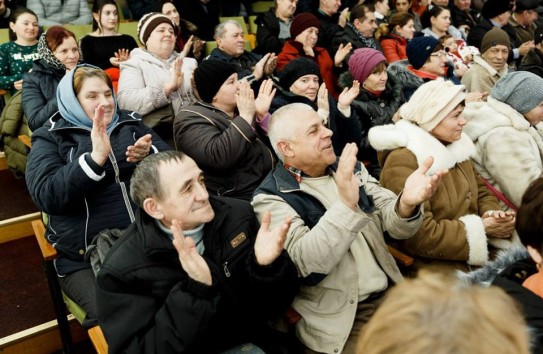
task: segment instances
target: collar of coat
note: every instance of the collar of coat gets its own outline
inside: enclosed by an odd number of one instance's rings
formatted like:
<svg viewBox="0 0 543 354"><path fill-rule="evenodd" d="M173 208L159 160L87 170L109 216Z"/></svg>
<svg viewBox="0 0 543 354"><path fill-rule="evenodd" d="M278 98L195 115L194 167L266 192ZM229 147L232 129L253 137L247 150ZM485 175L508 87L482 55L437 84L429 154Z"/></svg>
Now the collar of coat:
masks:
<svg viewBox="0 0 543 354"><path fill-rule="evenodd" d="M501 77L508 73L508 67L507 62L505 65L503 69L499 72L495 69L483 59L481 55L474 55L474 62L475 64L480 66L486 70L488 71L491 76L499 75L499 77Z"/></svg>
<svg viewBox="0 0 543 354"><path fill-rule="evenodd" d="M526 131L530 128L530 123L525 119L523 115L518 112L508 105L491 97L487 97L487 102L474 102L466 104L463 114L468 122L463 130L474 142L481 136L498 127L512 127L517 130Z"/></svg>
<svg viewBox="0 0 543 354"><path fill-rule="evenodd" d="M434 156L434 162L427 174L432 175L439 170L452 168L457 164L465 161L471 158L475 153L475 146L469 137L463 132L459 140L448 145L445 145L426 131L411 122L402 119L396 123L374 127L369 130L368 138L371 145L376 151L391 150L402 148L406 148L414 154L419 166L429 156Z"/></svg>

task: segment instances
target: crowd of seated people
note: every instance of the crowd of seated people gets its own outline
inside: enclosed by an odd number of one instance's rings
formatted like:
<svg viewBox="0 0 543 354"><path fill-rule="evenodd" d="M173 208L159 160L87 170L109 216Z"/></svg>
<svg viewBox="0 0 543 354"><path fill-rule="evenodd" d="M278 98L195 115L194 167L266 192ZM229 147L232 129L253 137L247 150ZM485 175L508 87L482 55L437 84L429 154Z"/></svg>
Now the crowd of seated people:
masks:
<svg viewBox="0 0 543 354"><path fill-rule="evenodd" d="M256 20L256 47L247 48L243 24L217 15L252 15L249 1L218 2L213 0L128 2L137 24L137 39L119 31L121 9L114 0L96 0L84 9L75 6L80 1L46 2L26 0L29 9L0 1L0 18L8 13L13 39L0 47L0 87L13 94L21 90L23 110L33 133L25 181L38 208L49 215L46 236L60 254L56 266L62 290L88 313L84 326L101 325L112 352L136 353L223 352L276 353L336 353L379 352L368 336L356 345L367 325L378 335L386 315L389 288L427 267L454 277L489 265L499 252L523 247L514 228L523 193L543 174L543 78L543 32L536 21L543 8L537 0L437 0L315 1L275 0L267 12L244 20ZM95 275L84 253L96 235L105 229L120 229L122 234ZM426 279L404 284L467 297L452 281ZM414 259L414 267L399 268L389 249L390 244ZM527 352L527 335L509 334L504 329L482 333L513 337L518 352ZM92 30L81 38L61 25L93 22ZM503 315L525 328L516 308L506 301ZM541 263L539 244L524 241L535 263ZM500 292L475 292L469 296L504 297ZM535 279L527 289L534 292L540 284ZM217 44L206 50L206 40Z"/></svg>

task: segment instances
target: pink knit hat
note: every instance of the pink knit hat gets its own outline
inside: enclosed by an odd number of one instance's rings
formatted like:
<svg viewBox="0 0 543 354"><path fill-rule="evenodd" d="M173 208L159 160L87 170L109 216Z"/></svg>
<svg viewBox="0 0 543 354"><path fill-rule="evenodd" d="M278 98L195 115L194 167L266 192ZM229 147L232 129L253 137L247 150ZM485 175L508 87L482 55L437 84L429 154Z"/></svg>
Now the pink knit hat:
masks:
<svg viewBox="0 0 543 354"><path fill-rule="evenodd" d="M376 66L383 61L386 62L386 59L382 52L372 48L360 48L355 50L349 59L348 64L349 69L354 79L359 81L362 84L368 77Z"/></svg>

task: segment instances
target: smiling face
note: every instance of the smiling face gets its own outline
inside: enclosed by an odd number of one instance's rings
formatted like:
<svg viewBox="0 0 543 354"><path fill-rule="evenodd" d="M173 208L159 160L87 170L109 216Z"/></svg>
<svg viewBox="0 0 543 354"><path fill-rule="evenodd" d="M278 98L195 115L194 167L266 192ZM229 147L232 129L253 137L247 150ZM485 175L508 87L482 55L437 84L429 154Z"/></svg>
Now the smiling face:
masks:
<svg viewBox="0 0 543 354"><path fill-rule="evenodd" d="M204 223L211 221L214 216L214 212L209 201L209 196L205 186L203 173L192 159L185 155L181 161L177 160L173 160L161 164L159 168L160 184L162 190L163 200L159 200L155 199L156 207L159 212L157 216L166 227L170 227L173 219L181 221L183 230L190 230L195 228Z"/></svg>
<svg viewBox="0 0 543 354"><path fill-rule="evenodd" d="M495 70L500 71L504 68L507 62L508 57L509 53L509 47L502 45L495 45L486 50L481 56L486 62L492 66Z"/></svg>
<svg viewBox="0 0 543 354"><path fill-rule="evenodd" d="M14 22L10 22L9 25L11 29L15 34L18 40L26 42L32 42L36 40L38 35L38 19L33 15L29 13L20 14Z"/></svg>
<svg viewBox="0 0 543 354"><path fill-rule="evenodd" d="M176 8L173 4L174 3L167 2L162 5L162 13L171 19L173 23L177 26L179 26L180 22L180 16Z"/></svg>
<svg viewBox="0 0 543 354"><path fill-rule="evenodd" d="M88 77L83 80L81 87L77 93L76 93L78 101L90 120L93 120L96 108L101 104L104 108L104 121L107 126L111 122L114 113L115 105L112 90L104 80L95 76Z"/></svg>
<svg viewBox="0 0 543 354"><path fill-rule="evenodd" d="M101 9L100 13L93 13L93 16L96 22L100 24L100 28L105 31L115 31L118 23L118 12L116 6L112 4L106 4Z"/></svg>
<svg viewBox="0 0 543 354"><path fill-rule="evenodd" d="M414 35L415 31L414 22L413 20L409 20L404 26L400 27L401 26L396 26L395 31L396 33L404 38L408 39L412 39Z"/></svg>
<svg viewBox="0 0 543 354"><path fill-rule="evenodd" d="M276 7L276 11L275 11L277 16L284 19L291 18L296 10L297 2L297 0L277 0L276 2L277 6Z"/></svg>
<svg viewBox="0 0 543 354"><path fill-rule="evenodd" d="M315 101L318 92L319 86L319 79L317 75L310 74L302 76L295 81L291 86L289 90L293 93L307 98L311 101Z"/></svg>
<svg viewBox="0 0 543 354"><path fill-rule="evenodd" d="M523 114L523 115L527 121L528 120L532 126L534 126L543 121L543 102L540 103L540 104L528 112Z"/></svg>
<svg viewBox="0 0 543 354"><path fill-rule="evenodd" d="M455 0L454 2L455 6L459 8L460 10L465 11L469 10L471 6L471 0Z"/></svg>
<svg viewBox="0 0 543 354"><path fill-rule="evenodd" d="M224 26L225 31L221 37L216 37L218 48L229 55L234 57L238 57L244 53L244 49L245 43L241 26L231 23L229 23Z"/></svg>
<svg viewBox="0 0 543 354"><path fill-rule="evenodd" d="M436 138L441 141L447 143L451 143L460 140L463 128L463 127L467 122L462 113L464 109L464 104L459 104L456 108L451 111L443 120L435 126L430 133Z"/></svg>
<svg viewBox="0 0 543 354"><path fill-rule="evenodd" d="M446 53L442 50L431 54L427 62L421 67L421 71L442 77L445 73L445 68L447 60Z"/></svg>
<svg viewBox="0 0 543 354"><path fill-rule="evenodd" d="M240 87L240 84L238 80L238 75L239 74L235 73L230 76L227 79L221 86L215 95L211 104L227 112L232 111L237 105L236 95Z"/></svg>
<svg viewBox="0 0 543 354"><path fill-rule="evenodd" d="M318 28L314 27L309 27L299 34L295 39L296 41L309 46L312 48L316 45L318 38L318 32L319 34Z"/></svg>
<svg viewBox="0 0 543 354"><path fill-rule="evenodd" d="M291 134L292 138L285 140L281 140L277 143L281 145L282 154L284 158L284 162L301 170L306 174L313 177L322 176L327 167L336 161L336 156L333 149L331 137L333 132L322 124L322 120L314 110L294 111L293 119L288 121L288 130Z"/></svg>
<svg viewBox="0 0 543 354"><path fill-rule="evenodd" d="M174 49L175 45L175 36L173 27L167 23L161 23L152 31L146 43L146 47L148 51L164 59L168 59Z"/></svg>
<svg viewBox="0 0 543 354"><path fill-rule="evenodd" d="M319 9L323 12L329 16L331 16L337 13L341 4L341 0L320 0L319 5Z"/></svg>
<svg viewBox="0 0 543 354"><path fill-rule="evenodd" d="M54 56L69 70L73 69L77 64L79 60L79 49L75 38L70 36L65 38L59 46L53 52Z"/></svg>
<svg viewBox="0 0 543 354"><path fill-rule="evenodd" d="M375 16L373 12L365 12L364 19L357 19L353 22L353 26L366 38L372 38L374 33L378 26L377 25Z"/></svg>
<svg viewBox="0 0 543 354"><path fill-rule="evenodd" d="M375 70L367 78L363 83L363 88L370 91L377 92L381 92L385 90L388 77L385 65L382 70Z"/></svg>

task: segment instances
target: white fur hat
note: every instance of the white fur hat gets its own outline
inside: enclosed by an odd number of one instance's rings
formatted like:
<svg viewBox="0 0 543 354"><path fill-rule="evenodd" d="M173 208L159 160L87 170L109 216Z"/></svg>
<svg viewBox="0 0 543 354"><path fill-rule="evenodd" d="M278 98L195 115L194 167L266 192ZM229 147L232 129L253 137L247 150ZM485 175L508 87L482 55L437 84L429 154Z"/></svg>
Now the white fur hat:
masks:
<svg viewBox="0 0 543 354"><path fill-rule="evenodd" d="M426 83L422 85L417 89L408 102L402 105L399 110L399 114L401 118L415 123L423 129L429 132L447 116L456 106L464 101L466 96L464 85L456 85L449 81L445 81L441 78Z"/></svg>

